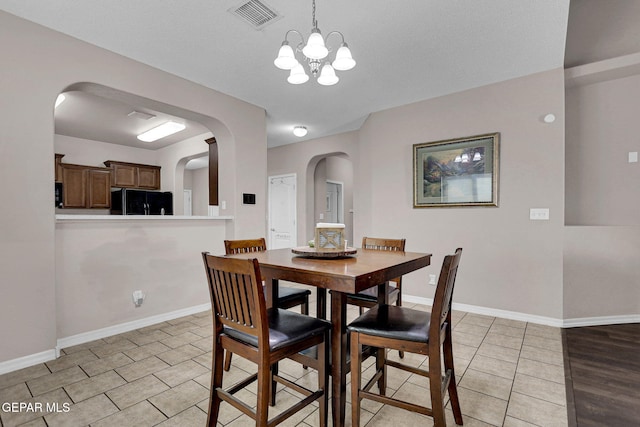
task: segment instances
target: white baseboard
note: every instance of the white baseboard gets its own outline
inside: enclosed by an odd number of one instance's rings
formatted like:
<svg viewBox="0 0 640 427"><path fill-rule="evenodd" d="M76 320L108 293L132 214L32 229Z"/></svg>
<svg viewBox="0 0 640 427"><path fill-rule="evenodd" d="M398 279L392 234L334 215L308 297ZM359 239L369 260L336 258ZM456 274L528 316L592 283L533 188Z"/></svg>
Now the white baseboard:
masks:
<svg viewBox="0 0 640 427"><path fill-rule="evenodd" d="M557 327L563 327L563 320L559 319L522 313L504 310L488 308L484 307L457 303L453 303L452 308L455 310L464 311L470 313L521 321ZM411 302L431 306L433 301L431 298L425 298L406 295L403 295L403 301Z"/></svg>
<svg viewBox="0 0 640 427"><path fill-rule="evenodd" d="M55 359L60 356L60 350L64 348L92 341L126 332L170 320L209 310L211 309L211 303L205 303L200 305L165 313L115 325L59 339L58 338L56 348L39 353L26 356L4 362L0 362L0 375L6 373L49 361Z"/></svg>
<svg viewBox="0 0 640 427"><path fill-rule="evenodd" d="M640 315L628 315L608 316L568 319L559 319L522 313L471 305L453 303L453 309L471 313L503 318L563 328L590 326L610 325L615 324L640 323ZM407 295L403 295L403 301L432 306L433 299Z"/></svg>
<svg viewBox="0 0 640 427"><path fill-rule="evenodd" d="M56 358L55 350L51 349L46 351L10 360L4 362L0 362L0 375L21 369L41 363L47 362Z"/></svg>
<svg viewBox="0 0 640 427"><path fill-rule="evenodd" d="M563 323L563 328L605 325L635 323L640 323L640 315L620 315L618 316L611 316L595 317L583 318L565 319Z"/></svg>
<svg viewBox="0 0 640 427"><path fill-rule="evenodd" d="M59 357L61 349L107 337L119 334L148 326L170 320L190 315L211 309L211 304L207 303L166 313L115 325L104 328L83 333L63 338L58 339L55 351L56 357Z"/></svg>

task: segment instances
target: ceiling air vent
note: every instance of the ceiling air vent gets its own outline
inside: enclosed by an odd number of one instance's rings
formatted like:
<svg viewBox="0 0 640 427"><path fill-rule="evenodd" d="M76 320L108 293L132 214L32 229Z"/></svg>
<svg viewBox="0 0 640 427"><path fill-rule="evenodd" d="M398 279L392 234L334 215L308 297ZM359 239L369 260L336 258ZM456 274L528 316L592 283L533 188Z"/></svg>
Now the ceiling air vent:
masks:
<svg viewBox="0 0 640 427"><path fill-rule="evenodd" d="M256 30L260 30L273 22L277 21L282 17L274 10L269 6L258 0L250 0L248 1L244 0L237 5L231 8L228 11L250 25Z"/></svg>

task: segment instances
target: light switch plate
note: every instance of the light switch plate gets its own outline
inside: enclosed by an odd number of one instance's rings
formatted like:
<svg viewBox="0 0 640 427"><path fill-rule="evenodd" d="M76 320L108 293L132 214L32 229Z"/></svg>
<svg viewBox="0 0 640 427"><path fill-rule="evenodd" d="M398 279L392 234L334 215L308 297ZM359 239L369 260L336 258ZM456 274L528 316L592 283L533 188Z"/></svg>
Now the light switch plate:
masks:
<svg viewBox="0 0 640 427"><path fill-rule="evenodd" d="M549 209L547 208L531 208L530 211L530 220L549 220Z"/></svg>
<svg viewBox="0 0 640 427"><path fill-rule="evenodd" d="M629 152L628 155L628 161L629 163L633 163L638 162L638 152Z"/></svg>

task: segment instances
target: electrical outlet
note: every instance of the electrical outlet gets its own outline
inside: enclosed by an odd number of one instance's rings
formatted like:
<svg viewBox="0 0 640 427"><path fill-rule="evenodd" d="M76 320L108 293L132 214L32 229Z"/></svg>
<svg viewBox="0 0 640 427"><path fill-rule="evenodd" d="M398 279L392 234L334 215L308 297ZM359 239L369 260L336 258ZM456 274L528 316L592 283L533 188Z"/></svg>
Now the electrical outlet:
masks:
<svg viewBox="0 0 640 427"><path fill-rule="evenodd" d="M549 209L547 208L531 208L530 211L530 220L549 220Z"/></svg>
<svg viewBox="0 0 640 427"><path fill-rule="evenodd" d="M436 285L436 275L434 274L429 274L429 285Z"/></svg>
<svg viewBox="0 0 640 427"><path fill-rule="evenodd" d="M135 307L140 307L144 301L146 294L144 293L140 290L137 290L133 292L132 297Z"/></svg>

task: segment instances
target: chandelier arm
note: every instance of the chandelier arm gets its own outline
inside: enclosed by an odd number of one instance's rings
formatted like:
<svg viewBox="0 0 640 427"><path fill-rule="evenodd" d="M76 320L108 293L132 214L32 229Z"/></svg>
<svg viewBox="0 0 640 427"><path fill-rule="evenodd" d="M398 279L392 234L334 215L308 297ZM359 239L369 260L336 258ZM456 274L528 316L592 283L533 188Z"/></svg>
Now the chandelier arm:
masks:
<svg viewBox="0 0 640 427"><path fill-rule="evenodd" d="M299 36L301 40L301 44L303 45L305 44L305 40L303 35L298 31L294 29L291 29L290 31L289 29L285 35L285 41L289 42L288 41L288 37L290 33L294 33L298 35Z"/></svg>
<svg viewBox="0 0 640 427"><path fill-rule="evenodd" d="M345 43L345 39L343 34L339 31L331 31L326 35L325 40L328 41L329 37L334 34L338 34L341 38L341 40L343 44Z"/></svg>

